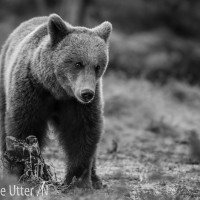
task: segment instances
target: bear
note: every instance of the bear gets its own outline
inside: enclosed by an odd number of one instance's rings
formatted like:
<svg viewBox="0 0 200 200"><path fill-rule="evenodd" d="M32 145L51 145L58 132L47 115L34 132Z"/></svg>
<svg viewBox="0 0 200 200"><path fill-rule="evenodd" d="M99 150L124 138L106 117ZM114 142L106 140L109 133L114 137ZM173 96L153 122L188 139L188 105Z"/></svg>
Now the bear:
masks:
<svg viewBox="0 0 200 200"><path fill-rule="evenodd" d="M108 65L109 57L109 40L112 30L112 24L106 21L99 25L93 28L89 28L78 26L74 26L63 20L58 14L50 14L52 15L41 17L36 17L24 22L20 25L12 32L3 46L1 53L0 64L0 107L1 149L3 154L6 150L5 140L6 136L12 136L23 140L31 135L36 137L41 148L45 145L45 141L48 125L51 124L58 135L59 142L63 149L66 156L66 175L63 183L69 186L75 176L78 181L77 186L81 188L102 188L103 184L96 172L96 159L97 149L104 127L104 121L103 110L104 106L102 90L102 78ZM18 172L16 175L20 176L22 172Z"/></svg>

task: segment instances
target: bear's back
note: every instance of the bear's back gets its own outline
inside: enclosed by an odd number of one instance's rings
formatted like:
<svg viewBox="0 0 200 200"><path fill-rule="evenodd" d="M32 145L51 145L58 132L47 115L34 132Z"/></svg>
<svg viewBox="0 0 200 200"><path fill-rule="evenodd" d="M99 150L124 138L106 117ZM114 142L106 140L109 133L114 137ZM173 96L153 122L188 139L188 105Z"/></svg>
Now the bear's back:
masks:
<svg viewBox="0 0 200 200"><path fill-rule="evenodd" d="M43 38L47 35L47 23L48 17L38 17L24 22L17 27L10 35L4 45L1 52L0 79L0 83L7 94L8 90L11 77L12 71L17 67L16 62L16 61L21 58L18 57L24 57L24 59L29 59L27 58L28 52L29 52L33 51L41 40Z"/></svg>
<svg viewBox="0 0 200 200"><path fill-rule="evenodd" d="M7 45L8 46L6 54L7 52L9 55L12 54L13 49L15 49L27 36L33 32L41 25L46 23L48 18L46 17L38 17L27 21L18 26L10 35L6 42L5 46ZM9 54L8 52L9 50Z"/></svg>

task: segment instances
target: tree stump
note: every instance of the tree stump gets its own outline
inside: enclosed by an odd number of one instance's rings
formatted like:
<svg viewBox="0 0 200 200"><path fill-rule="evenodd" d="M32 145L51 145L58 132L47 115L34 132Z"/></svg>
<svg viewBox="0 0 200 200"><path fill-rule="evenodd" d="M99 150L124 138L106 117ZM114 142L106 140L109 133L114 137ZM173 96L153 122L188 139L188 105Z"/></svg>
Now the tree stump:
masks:
<svg viewBox="0 0 200 200"><path fill-rule="evenodd" d="M19 182L24 182L32 180L39 180L52 182L53 180L53 175L51 171L50 166L46 164L42 156L38 142L37 138L34 136L30 136L28 137L24 140L20 140L16 138L11 136L7 136L6 139L6 151L4 155L3 162L5 168L12 173L15 173L16 169L21 171L23 175L20 178Z"/></svg>

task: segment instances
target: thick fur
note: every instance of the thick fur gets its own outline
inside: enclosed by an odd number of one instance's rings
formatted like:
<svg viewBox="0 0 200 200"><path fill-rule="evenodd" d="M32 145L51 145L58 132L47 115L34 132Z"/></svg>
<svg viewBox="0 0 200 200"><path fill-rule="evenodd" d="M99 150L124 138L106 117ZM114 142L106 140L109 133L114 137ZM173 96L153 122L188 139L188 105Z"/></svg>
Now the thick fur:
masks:
<svg viewBox="0 0 200 200"><path fill-rule="evenodd" d="M48 123L51 122L59 134L60 142L62 144L67 156L67 172L65 180L65 184L70 184L74 176L80 179L78 186L83 187L93 187L97 188L101 187L101 182L99 178L96 174L96 150L103 128L103 107L101 87L102 77L106 69L108 62L108 41L112 28L110 22L105 22L97 27L90 29L83 27L75 27L65 22L57 15L54 14L49 17L43 17L35 18L23 23L11 34L3 47L1 54L0 67L1 78L0 87L0 119L2 152L6 151L5 139L6 135L11 135L23 140L30 135L34 135L38 138L40 146L44 147L44 141ZM94 99L86 103L81 98L81 93L85 88L95 92Z"/></svg>

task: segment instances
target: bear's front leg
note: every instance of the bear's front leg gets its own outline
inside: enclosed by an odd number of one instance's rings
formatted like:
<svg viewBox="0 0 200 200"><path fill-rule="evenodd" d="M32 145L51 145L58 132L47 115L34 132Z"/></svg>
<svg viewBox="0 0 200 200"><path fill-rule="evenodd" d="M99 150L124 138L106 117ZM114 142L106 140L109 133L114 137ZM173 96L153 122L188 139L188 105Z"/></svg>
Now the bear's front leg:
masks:
<svg viewBox="0 0 200 200"><path fill-rule="evenodd" d="M65 180L65 184L69 185L73 182L73 178L75 177L78 178L77 183L76 181L75 186L83 188L91 188L93 187L95 189L102 189L103 187L102 181L96 173L96 154L95 154L92 161L92 163L89 159L86 165L86 162L85 164L80 163L81 167L76 168L78 167L71 165L72 166L68 166L68 172ZM73 159L69 159L69 164L74 159L72 158ZM86 158L85 160L87 160ZM84 161L82 162L84 163Z"/></svg>
<svg viewBox="0 0 200 200"><path fill-rule="evenodd" d="M97 143L94 138L90 138L87 136L82 137L84 138L76 138L76 140L72 140L72 139L68 140L69 141L71 140L71 144L68 143L67 148L67 154L68 158L67 167L67 174L65 180L65 184L70 185L73 181L74 176L76 181L75 181L74 185L81 188L92 188L93 186L92 178L93 162L94 157L96 149ZM86 135L84 134L89 134L89 132L81 132L81 134ZM84 126L83 129L84 131Z"/></svg>
<svg viewBox="0 0 200 200"><path fill-rule="evenodd" d="M60 140L63 145L68 159L67 164L67 174L65 180L65 184L70 185L72 182L75 176L77 181L76 180L75 186L83 188L91 188L96 185L95 183L100 182L100 180L96 174L95 160L95 156L98 143L101 135L103 122L101 112L95 102L91 103L92 104L83 105L74 100L69 103L64 109L62 109L60 128L61 132L60 136Z"/></svg>
<svg viewBox="0 0 200 200"><path fill-rule="evenodd" d="M92 184L93 188L98 189L102 189L105 185L104 186L101 180L97 174L96 171L96 154L93 159L92 167L91 172L91 176Z"/></svg>
<svg viewBox="0 0 200 200"><path fill-rule="evenodd" d="M92 188L91 173L91 163L90 161L86 159L80 163L75 163L75 162L74 158L70 159L69 160L69 165L67 168L67 174L65 180L65 184L69 186L75 186L81 188L90 189Z"/></svg>
<svg viewBox="0 0 200 200"><path fill-rule="evenodd" d="M12 136L16 138L21 140L25 140L29 135L33 135L37 137L40 146L43 146L45 133L47 124L46 115L42 106L43 105L39 97L36 92L33 88L29 87L28 83L24 84L23 83L23 87L18 82L18 86L21 86L21 87L13 87L12 91L7 101L7 105L5 117L5 130L7 136ZM14 168L10 165L6 171L19 177L23 174L24 166L15 166ZM4 141L4 146L6 141Z"/></svg>

